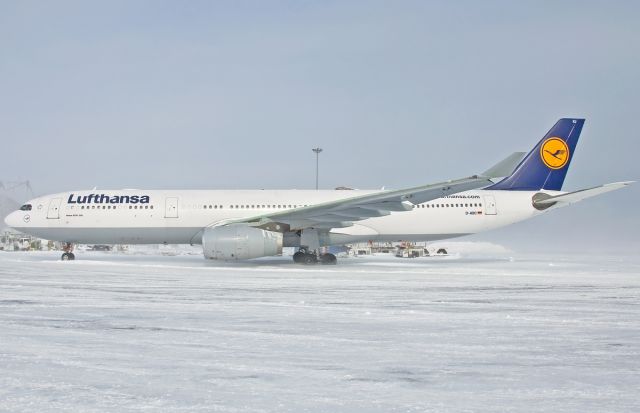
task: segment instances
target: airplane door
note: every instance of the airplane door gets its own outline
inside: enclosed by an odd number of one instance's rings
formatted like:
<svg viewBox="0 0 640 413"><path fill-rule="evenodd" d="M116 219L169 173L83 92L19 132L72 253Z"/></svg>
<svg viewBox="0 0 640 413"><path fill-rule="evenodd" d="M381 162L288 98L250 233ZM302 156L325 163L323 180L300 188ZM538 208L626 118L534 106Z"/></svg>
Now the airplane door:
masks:
<svg viewBox="0 0 640 413"><path fill-rule="evenodd" d="M487 195L485 196L484 197L484 206L485 204L484 210L485 215L496 215L497 213L496 203L495 199L493 195Z"/></svg>
<svg viewBox="0 0 640 413"><path fill-rule="evenodd" d="M48 210L47 214L47 218L50 219L59 219L60 215L59 216L59 211L61 202L61 198L55 198L50 201Z"/></svg>
<svg viewBox="0 0 640 413"><path fill-rule="evenodd" d="M178 198L176 197L167 197L165 203L165 218L178 218Z"/></svg>

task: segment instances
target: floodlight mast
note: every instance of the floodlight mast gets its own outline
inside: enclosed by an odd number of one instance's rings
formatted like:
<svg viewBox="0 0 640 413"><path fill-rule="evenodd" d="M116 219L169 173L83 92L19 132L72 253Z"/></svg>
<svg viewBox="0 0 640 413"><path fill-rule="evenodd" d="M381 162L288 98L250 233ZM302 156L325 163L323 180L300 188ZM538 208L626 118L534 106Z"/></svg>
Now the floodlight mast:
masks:
<svg viewBox="0 0 640 413"><path fill-rule="evenodd" d="M323 150L322 148L318 147L317 148L313 148L312 151L316 153L316 186L315 184L316 189L317 191L319 187L318 183L319 163L319 155Z"/></svg>

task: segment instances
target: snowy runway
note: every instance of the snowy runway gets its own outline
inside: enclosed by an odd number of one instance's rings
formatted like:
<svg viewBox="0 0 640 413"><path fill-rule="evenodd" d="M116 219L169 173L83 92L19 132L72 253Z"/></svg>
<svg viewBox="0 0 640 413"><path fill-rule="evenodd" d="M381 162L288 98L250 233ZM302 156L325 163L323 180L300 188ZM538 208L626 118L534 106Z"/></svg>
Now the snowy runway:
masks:
<svg viewBox="0 0 640 413"><path fill-rule="evenodd" d="M343 259L338 266L299 267L285 258L233 265L217 265L197 256L129 256L81 252L75 262L58 262L58 253L0 253L0 411L222 411L226 412L315 411L331 412L448 411L639 411L640 355L640 259L633 257L579 257L499 256L495 258L429 258L409 260L376 257Z"/></svg>

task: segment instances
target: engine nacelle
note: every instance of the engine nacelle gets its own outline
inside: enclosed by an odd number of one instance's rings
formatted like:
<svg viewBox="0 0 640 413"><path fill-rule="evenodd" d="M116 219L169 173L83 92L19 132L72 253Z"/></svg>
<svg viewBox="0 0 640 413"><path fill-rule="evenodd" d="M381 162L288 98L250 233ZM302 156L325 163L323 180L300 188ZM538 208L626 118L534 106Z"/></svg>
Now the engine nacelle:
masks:
<svg viewBox="0 0 640 413"><path fill-rule="evenodd" d="M280 233L268 231L252 227L242 224L233 224L224 226L208 228L205 229L202 238L202 243L204 255L207 259L226 260L242 260L267 256L278 255L282 253L283 235Z"/></svg>

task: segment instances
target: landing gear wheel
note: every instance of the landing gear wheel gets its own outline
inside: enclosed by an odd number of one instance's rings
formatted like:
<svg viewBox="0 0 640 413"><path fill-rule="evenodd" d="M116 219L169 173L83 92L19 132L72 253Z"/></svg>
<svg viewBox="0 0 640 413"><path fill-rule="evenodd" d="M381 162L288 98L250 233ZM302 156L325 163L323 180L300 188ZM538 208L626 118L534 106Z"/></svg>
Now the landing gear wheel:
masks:
<svg viewBox="0 0 640 413"><path fill-rule="evenodd" d="M320 260L321 264L326 265L336 265L337 263L337 259L335 255L330 253L325 253L327 254L323 254L320 256Z"/></svg>
<svg viewBox="0 0 640 413"><path fill-rule="evenodd" d="M297 252L293 254L293 259L294 263L302 263L305 256L306 255L308 255L305 252L301 251L297 251Z"/></svg>
<svg viewBox="0 0 640 413"><path fill-rule="evenodd" d="M65 242L62 247L62 249L64 252L61 257L61 260L65 261L70 260L74 260L75 256L72 252L74 248L73 243L67 242Z"/></svg>
<svg viewBox="0 0 640 413"><path fill-rule="evenodd" d="M313 265L317 263L318 261L317 256L314 254L312 254L306 253L302 259L302 261L301 262L306 265Z"/></svg>
<svg viewBox="0 0 640 413"><path fill-rule="evenodd" d="M440 255L447 255L448 253L446 249L442 248L441 248L437 250L437 254Z"/></svg>

